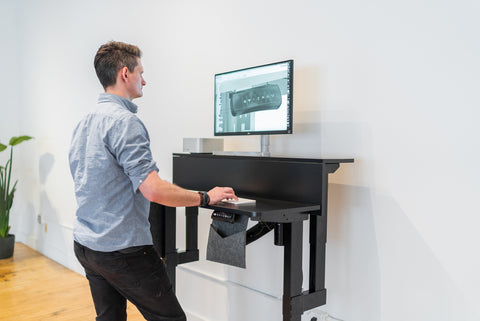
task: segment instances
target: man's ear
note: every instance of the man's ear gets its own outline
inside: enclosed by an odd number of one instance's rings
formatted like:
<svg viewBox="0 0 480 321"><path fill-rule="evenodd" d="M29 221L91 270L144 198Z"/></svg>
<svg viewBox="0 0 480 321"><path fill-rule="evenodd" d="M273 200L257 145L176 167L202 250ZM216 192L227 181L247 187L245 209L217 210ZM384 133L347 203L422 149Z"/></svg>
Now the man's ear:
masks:
<svg viewBox="0 0 480 321"><path fill-rule="evenodd" d="M128 77L128 68L126 67L122 67L119 72L120 76L123 81L126 81Z"/></svg>

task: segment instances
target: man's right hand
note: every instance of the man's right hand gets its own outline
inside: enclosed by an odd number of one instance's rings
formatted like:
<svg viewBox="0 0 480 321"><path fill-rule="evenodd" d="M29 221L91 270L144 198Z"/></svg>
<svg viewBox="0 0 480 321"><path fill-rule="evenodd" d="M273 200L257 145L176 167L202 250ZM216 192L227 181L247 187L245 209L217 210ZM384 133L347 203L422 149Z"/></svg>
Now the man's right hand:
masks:
<svg viewBox="0 0 480 321"><path fill-rule="evenodd" d="M212 205L217 203L225 199L233 199L238 200L238 198L235 194L234 190L232 188L228 187L216 187L207 192L210 199L209 205Z"/></svg>

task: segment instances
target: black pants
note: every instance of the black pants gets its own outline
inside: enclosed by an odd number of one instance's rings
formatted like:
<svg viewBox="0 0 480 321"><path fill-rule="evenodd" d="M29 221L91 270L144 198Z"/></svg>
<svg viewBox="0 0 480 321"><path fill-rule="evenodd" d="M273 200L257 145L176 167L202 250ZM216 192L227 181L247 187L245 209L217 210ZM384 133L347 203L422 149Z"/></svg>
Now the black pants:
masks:
<svg viewBox="0 0 480 321"><path fill-rule="evenodd" d="M84 268L88 279L97 315L96 321L127 321L126 308L126 299L133 303L148 321L186 321L186 317L174 293L163 262L159 257L151 245L123 251L105 252L94 251L75 242L74 247L75 255Z"/></svg>

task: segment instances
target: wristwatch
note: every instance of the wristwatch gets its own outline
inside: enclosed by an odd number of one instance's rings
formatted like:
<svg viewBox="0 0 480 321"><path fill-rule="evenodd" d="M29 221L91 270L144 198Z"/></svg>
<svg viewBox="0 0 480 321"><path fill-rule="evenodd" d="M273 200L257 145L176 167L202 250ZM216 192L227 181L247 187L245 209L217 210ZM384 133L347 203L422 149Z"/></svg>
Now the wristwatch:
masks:
<svg viewBox="0 0 480 321"><path fill-rule="evenodd" d="M201 198L200 205L201 206L207 206L209 204L210 200L210 198L207 192L201 191L197 192L199 193Z"/></svg>

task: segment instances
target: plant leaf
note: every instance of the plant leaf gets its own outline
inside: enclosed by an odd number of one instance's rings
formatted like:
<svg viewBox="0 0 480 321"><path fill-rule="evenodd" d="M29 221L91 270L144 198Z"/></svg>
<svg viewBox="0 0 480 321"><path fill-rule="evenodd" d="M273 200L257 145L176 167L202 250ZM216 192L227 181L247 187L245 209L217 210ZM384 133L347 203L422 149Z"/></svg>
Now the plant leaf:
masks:
<svg viewBox="0 0 480 321"><path fill-rule="evenodd" d="M23 135L25 136L12 137L10 140L9 145L14 146L19 144L23 142L24 141L32 139L34 137Z"/></svg>
<svg viewBox="0 0 480 321"><path fill-rule="evenodd" d="M7 147L7 146L1 143L0 144L0 152L6 149Z"/></svg>

